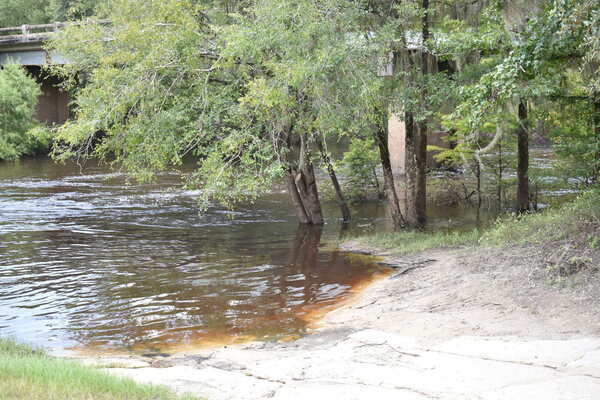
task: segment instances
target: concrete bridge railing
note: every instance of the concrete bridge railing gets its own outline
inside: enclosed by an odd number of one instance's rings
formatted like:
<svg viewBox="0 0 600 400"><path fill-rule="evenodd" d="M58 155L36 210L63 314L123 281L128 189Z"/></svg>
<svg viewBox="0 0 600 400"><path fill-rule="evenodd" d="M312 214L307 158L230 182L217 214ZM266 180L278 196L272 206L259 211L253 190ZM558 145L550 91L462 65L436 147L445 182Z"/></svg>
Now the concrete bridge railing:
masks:
<svg viewBox="0 0 600 400"><path fill-rule="evenodd" d="M57 22L51 24L29 25L22 25L18 27L10 27L0 28L0 46L6 46L31 43L41 43L48 39L51 34L58 31L60 28L65 26L65 23Z"/></svg>
<svg viewBox="0 0 600 400"><path fill-rule="evenodd" d="M60 55L48 53L44 48L44 43L54 34L67 24L59 22L49 24L31 25L24 25L17 27L4 27L0 28L0 65L8 63L16 63L25 66L41 66L52 63L57 64L64 64L66 61Z"/></svg>

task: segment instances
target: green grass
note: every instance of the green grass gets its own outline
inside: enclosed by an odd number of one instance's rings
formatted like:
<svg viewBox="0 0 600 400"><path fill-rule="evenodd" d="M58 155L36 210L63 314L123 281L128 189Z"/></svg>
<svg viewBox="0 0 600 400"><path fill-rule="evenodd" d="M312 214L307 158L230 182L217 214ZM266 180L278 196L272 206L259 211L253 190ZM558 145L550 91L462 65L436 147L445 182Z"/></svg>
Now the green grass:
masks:
<svg viewBox="0 0 600 400"><path fill-rule="evenodd" d="M600 223L600 190L596 189L584 193L575 200L560 207L542 212L515 217L507 217L500 220L491 227L483 231L475 230L464 232L443 232L431 233L410 231L378 234L356 238L357 242L387 250L399 254L408 254L421 252L429 249L462 247L467 246L500 246L514 244L538 244L561 240L577 235L582 232L589 232L592 237L589 242L595 245L594 238Z"/></svg>
<svg viewBox="0 0 600 400"><path fill-rule="evenodd" d="M164 387L139 384L129 379L115 377L91 367L85 366L73 361L48 356L42 350L34 349L7 339L0 339L0 400L110 400L175 400L192 399L192 397L183 397L177 396Z"/></svg>

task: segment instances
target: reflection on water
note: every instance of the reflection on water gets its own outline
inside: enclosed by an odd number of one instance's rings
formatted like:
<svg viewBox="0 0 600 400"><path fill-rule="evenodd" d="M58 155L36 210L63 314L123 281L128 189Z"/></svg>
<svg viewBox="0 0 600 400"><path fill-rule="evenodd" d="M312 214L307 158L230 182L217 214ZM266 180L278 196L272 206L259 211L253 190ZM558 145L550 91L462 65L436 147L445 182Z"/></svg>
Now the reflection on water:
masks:
<svg viewBox="0 0 600 400"><path fill-rule="evenodd" d="M276 191L254 205L241 207L234 212L214 208L199 216L193 192L166 189L179 181L179 174L165 174L153 185L126 185L124 177L93 166L81 171L76 166L58 166L44 160L30 160L19 164L3 164L0 173L0 336L12 336L31 343L57 348L72 346L124 348L163 348L173 344L219 342L247 337L276 338L303 333L306 328L306 320L315 309L347 297L353 287L381 272L376 265L318 247L322 236L330 238L337 236L337 225L332 223L323 232L318 229L298 229L284 193Z"/></svg>
<svg viewBox="0 0 600 400"><path fill-rule="evenodd" d="M280 338L303 333L312 315L350 295L353 289L386 272L370 261L320 247L319 243L340 237L339 211L333 202L324 204L328 222L323 229L298 229L286 192L277 189L254 204L237 207L235 212L213 207L200 216L195 201L196 192L176 189L181 180L179 172L162 174L156 184L127 185L125 177L93 164L81 169L74 165L57 165L47 160L27 160L20 163L0 163L0 336L13 336L21 340L47 347L162 348L185 344L198 345L247 338ZM431 229L469 228L476 225L476 211L472 208L431 206L427 211ZM390 220L382 203L368 203L353 211L353 225L343 234L390 230Z"/></svg>

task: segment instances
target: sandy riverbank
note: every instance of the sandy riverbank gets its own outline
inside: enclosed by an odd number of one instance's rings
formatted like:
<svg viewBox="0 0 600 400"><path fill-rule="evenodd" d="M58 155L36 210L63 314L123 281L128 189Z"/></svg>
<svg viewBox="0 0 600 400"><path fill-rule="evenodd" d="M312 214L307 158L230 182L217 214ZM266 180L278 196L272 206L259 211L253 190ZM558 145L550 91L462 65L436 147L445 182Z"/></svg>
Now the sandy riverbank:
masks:
<svg viewBox="0 0 600 400"><path fill-rule="evenodd" d="M324 316L314 333L296 341L285 343L254 343L183 352L165 357L94 358L85 361L107 366L109 371L141 381L166 385L180 392L190 392L209 399L296 399L304 397L315 399L497 399L590 400L600 398L600 321L596 308L588 305L573 291L559 290L542 282L522 265L527 262L527 253L505 250L439 250L408 257L398 257L351 243L345 243L344 250L377 253L387 263L397 267L391 277L375 282L351 302Z"/></svg>

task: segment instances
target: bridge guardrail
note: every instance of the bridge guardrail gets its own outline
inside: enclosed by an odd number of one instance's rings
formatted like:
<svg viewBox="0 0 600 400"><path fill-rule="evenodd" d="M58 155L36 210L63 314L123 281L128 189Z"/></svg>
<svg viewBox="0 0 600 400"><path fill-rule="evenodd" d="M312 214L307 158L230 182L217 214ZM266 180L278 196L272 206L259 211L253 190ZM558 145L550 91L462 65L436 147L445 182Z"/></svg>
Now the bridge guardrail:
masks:
<svg viewBox="0 0 600 400"><path fill-rule="evenodd" d="M43 41L49 37L49 35L57 31L66 25L66 23L56 22L50 24L28 25L23 25L16 27L10 27L0 28L0 44L5 43L22 43Z"/></svg>

